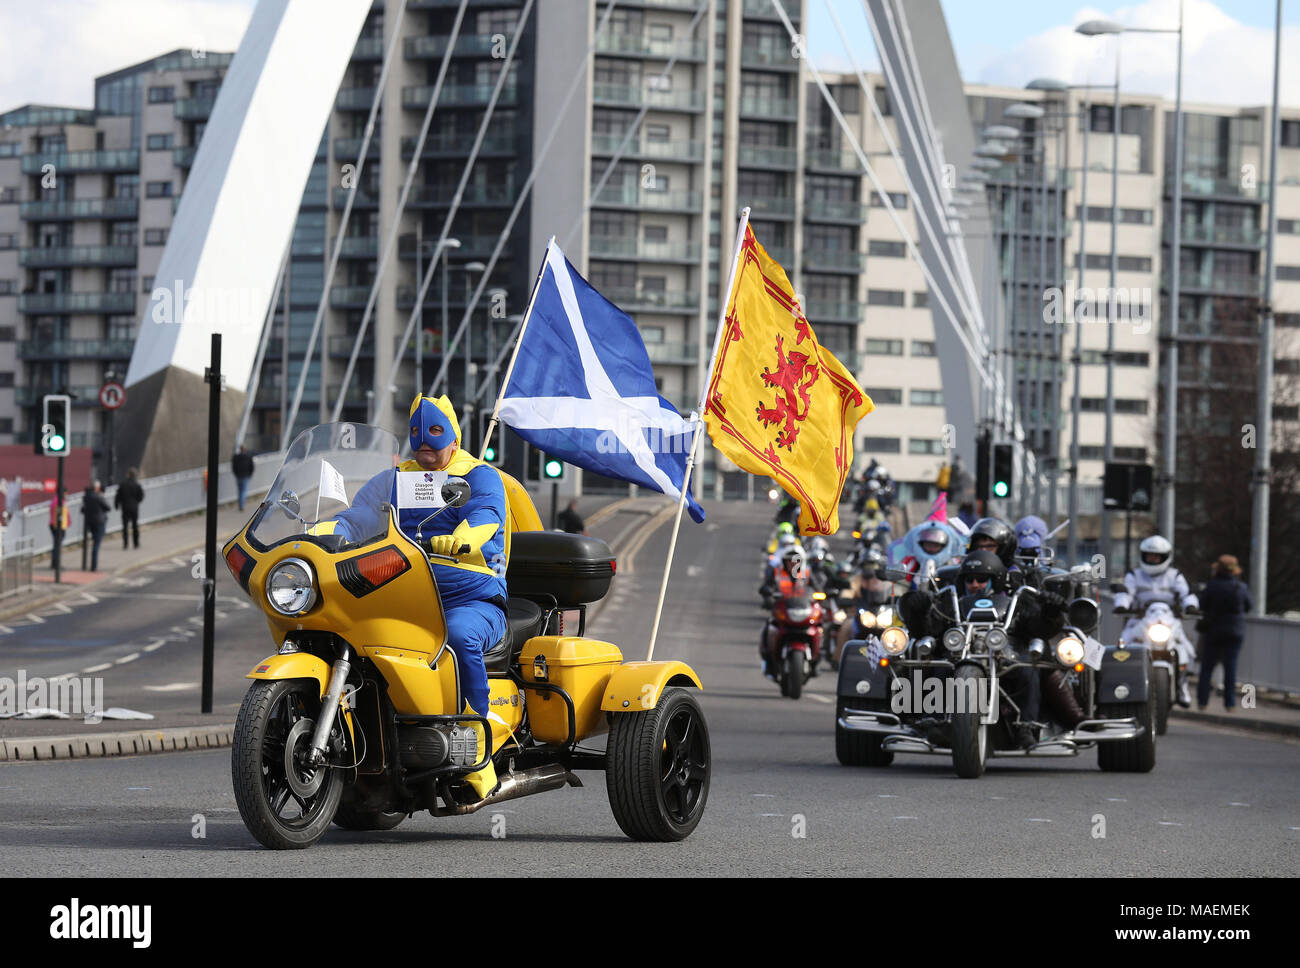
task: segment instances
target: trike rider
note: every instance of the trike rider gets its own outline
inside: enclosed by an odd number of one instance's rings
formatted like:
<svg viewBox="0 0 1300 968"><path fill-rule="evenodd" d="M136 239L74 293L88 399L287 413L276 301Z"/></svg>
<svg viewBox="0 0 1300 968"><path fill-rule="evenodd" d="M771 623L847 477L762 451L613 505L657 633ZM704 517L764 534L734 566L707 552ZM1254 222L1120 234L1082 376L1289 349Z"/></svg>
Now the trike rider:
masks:
<svg viewBox="0 0 1300 968"><path fill-rule="evenodd" d="M448 643L458 662L461 686L471 714L486 716L489 712L489 687L483 654L507 633L507 595L504 565L506 506L505 486L496 470L460 448L461 432L452 404L446 396L435 398L417 395L410 408L410 440L413 459L399 463L397 471L442 471L465 480L470 489L470 498L461 508L446 506L430 517L430 507L404 507L387 472L369 480L357 493L349 509L318 529L330 526L347 540L377 532L373 519L385 502L397 505L400 530L434 556L430 561L445 615ZM481 799L494 791L498 783L492 762L484 769L465 778ZM470 722L478 737L478 759L483 759L487 735L481 722Z"/></svg>

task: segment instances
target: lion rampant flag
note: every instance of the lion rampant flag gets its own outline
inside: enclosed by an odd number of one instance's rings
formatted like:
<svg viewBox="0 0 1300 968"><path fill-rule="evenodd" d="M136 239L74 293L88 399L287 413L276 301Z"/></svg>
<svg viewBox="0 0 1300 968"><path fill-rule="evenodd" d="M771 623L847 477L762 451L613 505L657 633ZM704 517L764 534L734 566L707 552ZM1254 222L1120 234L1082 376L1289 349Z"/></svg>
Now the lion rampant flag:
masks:
<svg viewBox="0 0 1300 968"><path fill-rule="evenodd" d="M747 225L706 397L704 417L714 447L745 471L774 478L801 506L800 533L832 535L838 530L838 502L852 464L854 428L875 406L841 362L820 345L795 296L784 269L768 256Z"/></svg>

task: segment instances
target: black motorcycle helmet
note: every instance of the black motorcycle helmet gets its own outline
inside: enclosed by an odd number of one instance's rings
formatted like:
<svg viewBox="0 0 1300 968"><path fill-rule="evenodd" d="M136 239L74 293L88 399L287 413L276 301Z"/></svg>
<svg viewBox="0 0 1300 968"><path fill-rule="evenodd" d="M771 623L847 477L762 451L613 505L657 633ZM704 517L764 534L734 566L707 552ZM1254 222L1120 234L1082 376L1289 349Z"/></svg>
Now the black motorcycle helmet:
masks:
<svg viewBox="0 0 1300 968"><path fill-rule="evenodd" d="M991 594L1005 586L1006 568L1002 561L994 552L986 550L977 550L967 554L963 559L958 574L959 589L963 595L970 594ZM973 579L980 580L986 583L983 588L970 589L968 582Z"/></svg>
<svg viewBox="0 0 1300 968"><path fill-rule="evenodd" d="M987 517L981 519L972 527L967 545L968 551L981 550L981 538L988 539L993 542L992 550L1000 560L1005 569L1012 565L1016 542L1014 531L1008 523L998 518Z"/></svg>

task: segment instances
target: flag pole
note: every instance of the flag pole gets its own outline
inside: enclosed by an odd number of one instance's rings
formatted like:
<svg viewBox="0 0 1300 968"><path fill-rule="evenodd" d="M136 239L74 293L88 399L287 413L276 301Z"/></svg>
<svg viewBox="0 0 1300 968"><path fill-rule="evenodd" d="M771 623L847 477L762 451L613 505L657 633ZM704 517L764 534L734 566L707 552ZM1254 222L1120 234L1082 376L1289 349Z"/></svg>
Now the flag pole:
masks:
<svg viewBox="0 0 1300 968"><path fill-rule="evenodd" d="M647 662L652 660L666 595L666 592L688 488L692 480L692 476L701 430L704 424L704 412L709 386L719 351L727 314L750 212L748 205L741 212L733 253L733 257L719 309L719 317L709 365L701 391L699 406L695 414L695 427L687 460L660 590L647 655Z"/></svg>
<svg viewBox="0 0 1300 968"><path fill-rule="evenodd" d="M551 236L548 242L542 265L535 280L526 311L520 325L520 329L493 409L489 424L485 432L479 459L483 460L494 431L499 421L499 410L519 353L540 287L540 282L547 264L551 248L555 243L555 236Z"/></svg>

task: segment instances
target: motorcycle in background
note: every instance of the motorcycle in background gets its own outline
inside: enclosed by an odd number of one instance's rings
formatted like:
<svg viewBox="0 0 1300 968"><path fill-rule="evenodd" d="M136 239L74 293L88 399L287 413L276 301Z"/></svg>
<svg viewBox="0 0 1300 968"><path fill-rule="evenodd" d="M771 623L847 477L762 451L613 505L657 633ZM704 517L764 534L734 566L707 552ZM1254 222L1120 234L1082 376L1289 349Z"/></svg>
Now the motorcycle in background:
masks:
<svg viewBox="0 0 1300 968"><path fill-rule="evenodd" d="M771 617L765 626L763 636L764 654L770 674L779 684L783 696L794 699L800 698L803 686L816 672L816 666L820 659L824 634L823 619L825 599L815 597L824 593L816 592L806 583L802 582L781 590L780 596L774 599Z"/></svg>
<svg viewBox="0 0 1300 968"><path fill-rule="evenodd" d="M1144 646L1150 650L1153 670L1153 687L1156 698L1156 733L1163 736L1167 731L1169 712L1174 702L1177 691L1187 673L1186 665L1181 656L1194 654L1194 650L1182 626L1180 608L1163 601L1153 601L1146 608L1140 620L1129 624L1121 636L1119 647Z"/></svg>

